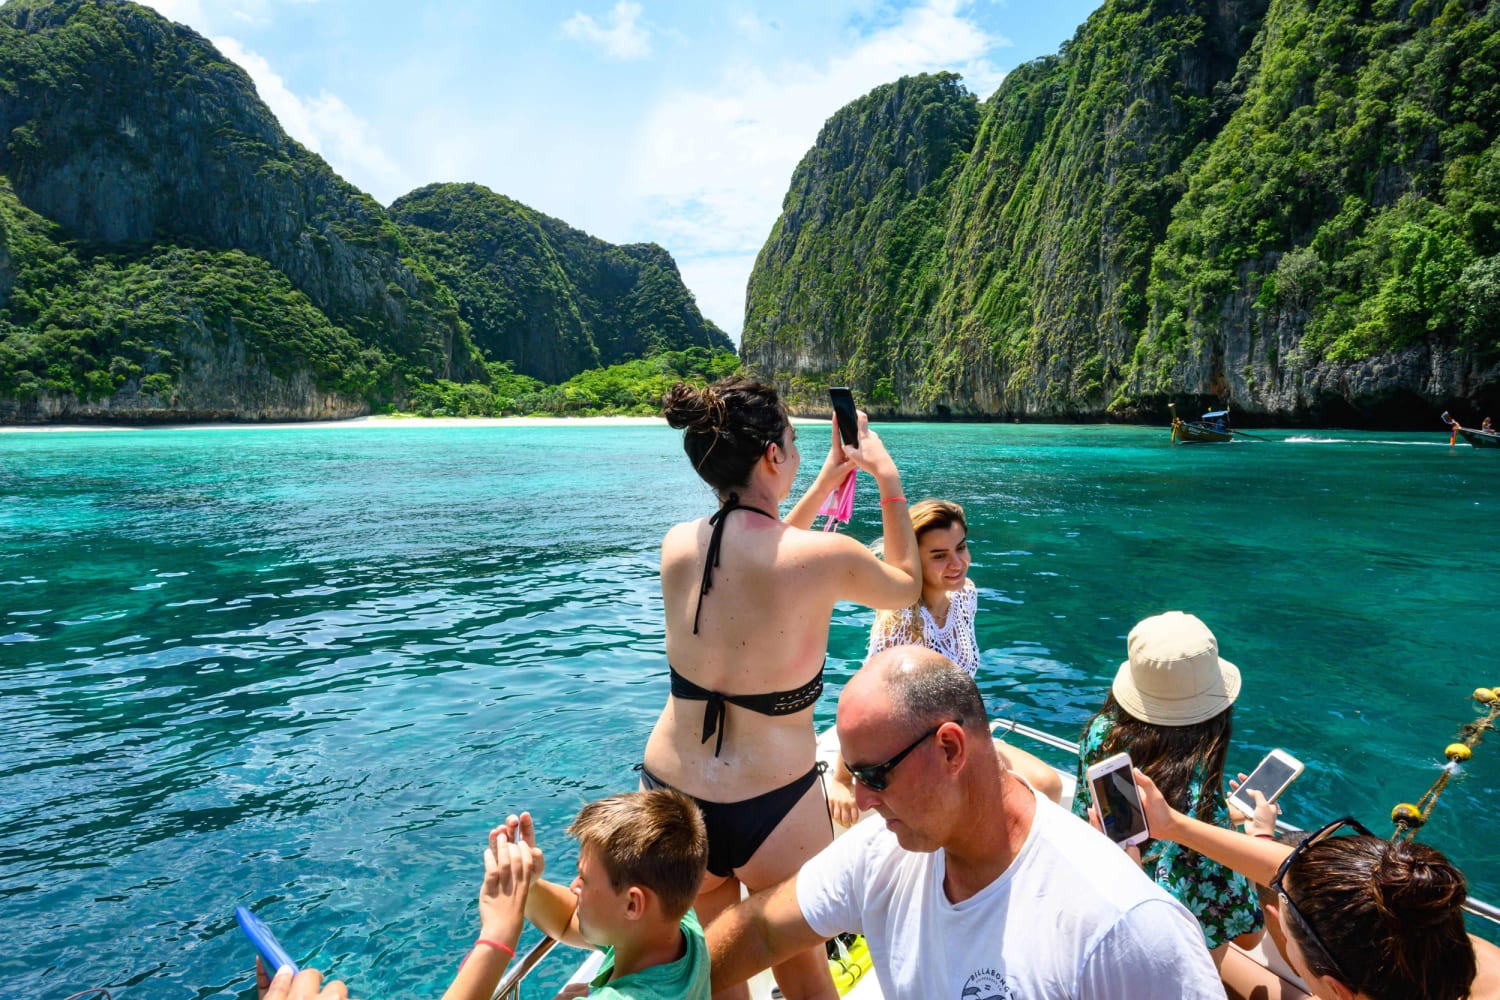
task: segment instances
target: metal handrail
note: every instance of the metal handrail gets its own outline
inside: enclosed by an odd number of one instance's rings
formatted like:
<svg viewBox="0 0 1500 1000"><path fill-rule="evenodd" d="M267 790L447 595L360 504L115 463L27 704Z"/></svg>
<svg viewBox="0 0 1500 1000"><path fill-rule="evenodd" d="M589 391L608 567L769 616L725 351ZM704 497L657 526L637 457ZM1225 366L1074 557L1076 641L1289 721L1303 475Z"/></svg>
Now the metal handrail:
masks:
<svg viewBox="0 0 1500 1000"><path fill-rule="evenodd" d="M516 962L506 970L492 996L492 1000L519 1000L521 983L558 943L556 939L544 936Z"/></svg>
<svg viewBox="0 0 1500 1000"><path fill-rule="evenodd" d="M1079 752L1079 744L1053 735L1012 720L996 720L991 726L991 732L997 735L1013 733L1026 737L1077 756ZM1500 907L1469 897L1462 907L1468 913L1500 925ZM1303 832L1300 828L1278 818L1276 824L1278 831L1290 833Z"/></svg>

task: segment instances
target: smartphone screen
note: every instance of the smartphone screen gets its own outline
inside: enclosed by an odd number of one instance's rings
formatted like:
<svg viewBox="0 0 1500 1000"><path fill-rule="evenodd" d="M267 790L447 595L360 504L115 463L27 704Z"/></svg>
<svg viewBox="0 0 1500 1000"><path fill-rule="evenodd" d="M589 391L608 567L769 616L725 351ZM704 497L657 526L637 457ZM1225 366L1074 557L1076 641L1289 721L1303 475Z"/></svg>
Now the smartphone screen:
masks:
<svg viewBox="0 0 1500 1000"><path fill-rule="evenodd" d="M1268 801L1274 801L1300 772L1300 763L1278 751L1272 751L1255 769L1231 797L1243 812L1253 812L1254 800L1250 793L1252 789L1260 791Z"/></svg>
<svg viewBox="0 0 1500 1000"><path fill-rule="evenodd" d="M839 429L841 440L845 445L856 445L858 438L858 427L856 410L851 390L846 387L831 387L829 391L834 417Z"/></svg>
<svg viewBox="0 0 1500 1000"><path fill-rule="evenodd" d="M1133 777L1132 769L1127 762L1124 766L1107 771L1090 779L1095 806L1105 834L1116 843L1124 844L1143 841L1147 833L1147 825Z"/></svg>

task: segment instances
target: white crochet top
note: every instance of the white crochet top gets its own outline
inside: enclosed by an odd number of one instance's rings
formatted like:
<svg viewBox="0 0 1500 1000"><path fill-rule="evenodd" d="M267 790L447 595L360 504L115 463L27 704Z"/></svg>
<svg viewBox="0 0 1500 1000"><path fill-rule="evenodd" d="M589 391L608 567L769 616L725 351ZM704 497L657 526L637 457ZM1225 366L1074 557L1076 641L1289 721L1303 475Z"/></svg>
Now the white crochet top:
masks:
<svg viewBox="0 0 1500 1000"><path fill-rule="evenodd" d="M975 627L977 608L977 592L972 580L966 579L961 590L949 592L949 611L945 622L940 628L926 605L878 613L871 634L867 658L885 649L904 644L919 644L943 654L974 677L980 664ZM920 613L920 634L917 628L916 616Z"/></svg>

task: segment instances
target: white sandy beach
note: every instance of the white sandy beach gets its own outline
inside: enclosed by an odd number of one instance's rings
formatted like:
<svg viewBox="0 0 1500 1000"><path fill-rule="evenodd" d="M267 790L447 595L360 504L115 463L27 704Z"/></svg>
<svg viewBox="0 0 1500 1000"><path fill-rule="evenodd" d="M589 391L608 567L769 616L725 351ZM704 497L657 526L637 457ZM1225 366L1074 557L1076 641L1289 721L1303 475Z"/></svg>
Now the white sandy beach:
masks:
<svg viewBox="0 0 1500 1000"><path fill-rule="evenodd" d="M0 425L0 433L95 432L136 432L148 430L208 430L266 428L310 429L325 428L377 428L397 426L427 427L538 426L561 426L578 424L665 425L665 419L658 417L600 416L592 417L540 417L466 418L457 417L429 418L410 416L374 415L345 420L284 422L227 422L133 425L71 424Z"/></svg>
<svg viewBox="0 0 1500 1000"><path fill-rule="evenodd" d="M112 432L137 432L149 430L213 430L258 428L301 429L336 428L388 428L394 426L429 427L465 427L510 426L551 427L574 425L665 425L665 418L637 416L463 418L459 417L427 418L411 416L373 415L346 420L257 423L253 422L129 425L75 424L0 425L0 433ZM828 419L793 417L794 424L828 424Z"/></svg>

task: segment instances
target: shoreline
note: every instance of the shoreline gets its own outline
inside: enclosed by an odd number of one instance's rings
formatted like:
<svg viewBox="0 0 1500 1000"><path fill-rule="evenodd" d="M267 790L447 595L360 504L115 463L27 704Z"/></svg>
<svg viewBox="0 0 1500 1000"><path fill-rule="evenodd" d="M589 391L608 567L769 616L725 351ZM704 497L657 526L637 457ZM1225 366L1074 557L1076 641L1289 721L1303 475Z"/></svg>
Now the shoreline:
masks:
<svg viewBox="0 0 1500 1000"><path fill-rule="evenodd" d="M547 417L425 417L382 415L370 415L343 420L311 421L225 422L126 424L0 424L0 434L13 433L101 432L106 433L164 430L285 429L321 428L360 429L397 426L444 427L532 426L537 427L554 427L580 424L634 426L667 425L663 417L627 416Z"/></svg>

